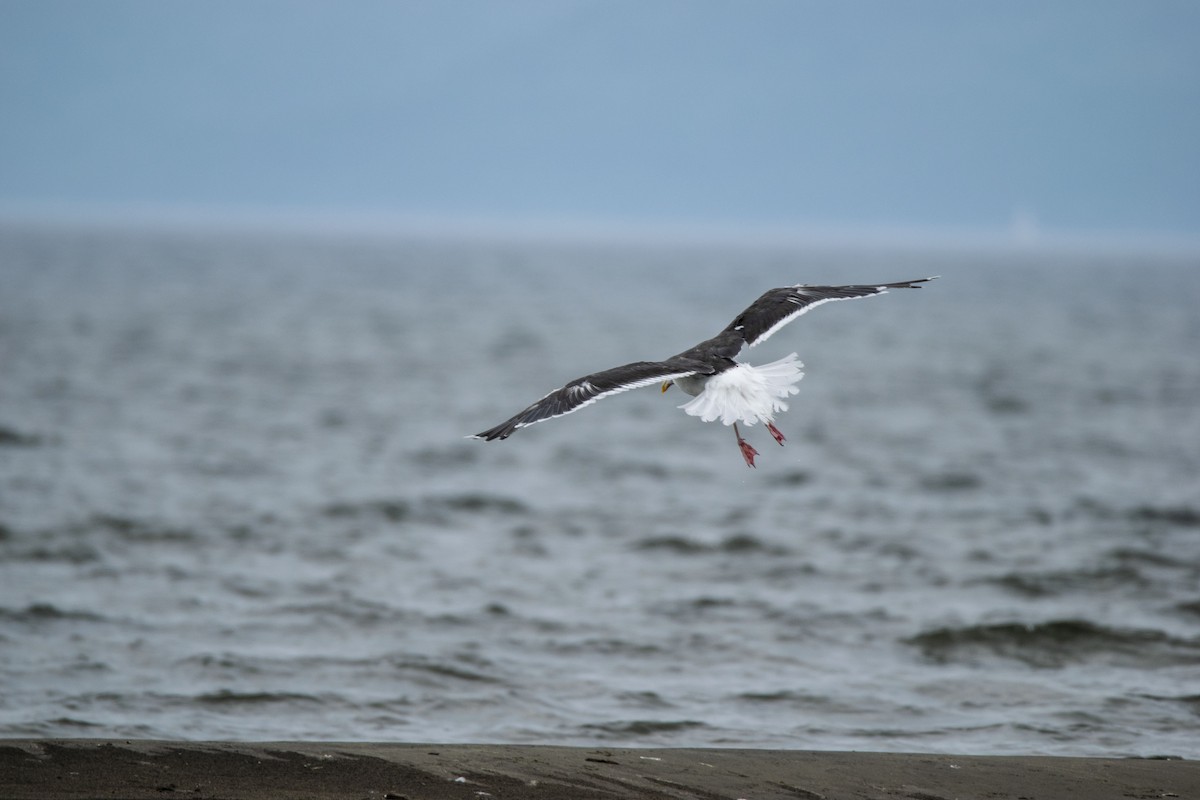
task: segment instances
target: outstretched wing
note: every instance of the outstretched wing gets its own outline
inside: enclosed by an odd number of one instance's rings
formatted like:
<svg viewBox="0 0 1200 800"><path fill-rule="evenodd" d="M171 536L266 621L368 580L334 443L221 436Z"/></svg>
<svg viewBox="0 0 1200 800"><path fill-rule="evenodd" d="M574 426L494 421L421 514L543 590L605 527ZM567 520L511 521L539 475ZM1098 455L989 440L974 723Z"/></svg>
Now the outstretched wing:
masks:
<svg viewBox="0 0 1200 800"><path fill-rule="evenodd" d="M468 438L488 440L505 439L520 428L570 413L591 404L604 397L629 390L712 370L704 364L680 361L662 362L644 362L635 362L579 378L552 392L501 424Z"/></svg>
<svg viewBox="0 0 1200 800"><path fill-rule="evenodd" d="M921 279L877 285L819 286L801 284L767 291L733 320L722 333L738 332L749 347L765 340L782 327L814 307L826 302L864 297L885 293L891 288L921 288L917 284L935 280L936 276Z"/></svg>

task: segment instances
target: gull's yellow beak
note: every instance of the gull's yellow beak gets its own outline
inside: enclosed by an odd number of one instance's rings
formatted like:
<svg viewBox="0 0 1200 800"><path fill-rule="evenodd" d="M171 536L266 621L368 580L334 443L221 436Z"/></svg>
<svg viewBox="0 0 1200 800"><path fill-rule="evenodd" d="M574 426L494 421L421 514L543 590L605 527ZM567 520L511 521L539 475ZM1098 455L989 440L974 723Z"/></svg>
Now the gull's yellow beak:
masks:
<svg viewBox="0 0 1200 800"><path fill-rule="evenodd" d="M673 381L666 381L662 383L661 392L664 393L673 385Z"/></svg>

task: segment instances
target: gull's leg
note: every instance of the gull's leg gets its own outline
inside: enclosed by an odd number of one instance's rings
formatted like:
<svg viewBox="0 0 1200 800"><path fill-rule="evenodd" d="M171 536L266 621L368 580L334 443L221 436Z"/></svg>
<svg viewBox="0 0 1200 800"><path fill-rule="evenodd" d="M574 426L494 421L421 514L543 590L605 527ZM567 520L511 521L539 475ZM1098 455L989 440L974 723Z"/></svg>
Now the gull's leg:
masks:
<svg viewBox="0 0 1200 800"><path fill-rule="evenodd" d="M780 446L783 446L786 437L774 426L772 422L767 421L766 426L771 434Z"/></svg>
<svg viewBox="0 0 1200 800"><path fill-rule="evenodd" d="M732 426L740 449L743 457L748 467L755 468L754 457L758 455L757 451L742 437L735 422Z"/></svg>

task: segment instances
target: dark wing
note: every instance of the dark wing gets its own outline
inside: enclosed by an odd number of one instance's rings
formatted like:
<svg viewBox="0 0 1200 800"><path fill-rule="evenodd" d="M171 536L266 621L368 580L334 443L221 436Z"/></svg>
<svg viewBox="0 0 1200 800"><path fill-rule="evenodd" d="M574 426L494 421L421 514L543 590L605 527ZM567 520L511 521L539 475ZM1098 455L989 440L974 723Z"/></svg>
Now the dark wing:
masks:
<svg viewBox="0 0 1200 800"><path fill-rule="evenodd" d="M748 346L752 346L765 340L782 327L804 313L825 302L865 297L885 293L890 288L921 288L917 284L935 280L936 276L914 280L876 285L818 286L801 284L767 291L727 326L723 333L738 332Z"/></svg>
<svg viewBox="0 0 1200 800"><path fill-rule="evenodd" d="M488 440L505 439L520 428L570 413L591 404L604 397L629 390L695 374L713 372L712 368L701 363L681 361L663 362L635 362L579 378L548 394L513 417L497 426L468 438Z"/></svg>

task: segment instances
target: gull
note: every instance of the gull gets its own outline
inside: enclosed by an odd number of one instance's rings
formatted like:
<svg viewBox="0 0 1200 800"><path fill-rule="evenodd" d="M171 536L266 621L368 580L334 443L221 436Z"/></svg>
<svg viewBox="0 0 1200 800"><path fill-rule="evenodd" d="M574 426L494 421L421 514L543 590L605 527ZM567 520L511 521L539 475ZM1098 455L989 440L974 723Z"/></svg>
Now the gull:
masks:
<svg viewBox="0 0 1200 800"><path fill-rule="evenodd" d="M732 427L742 456L750 468L759 452L740 435L738 421L749 427L761 421L781 447L786 438L774 424L775 415L788 409L786 398L799 392L796 385L804 375L797 353L758 367L734 359L746 348L754 347L803 314L824 303L884 294L890 289L915 288L939 276L875 285L828 286L801 284L772 289L764 293L715 336L663 361L638 361L581 377L551 392L501 424L468 438L490 441L508 439L516 430L577 411L607 396L659 383L664 393L674 384L693 399L678 407L705 422L719 421Z"/></svg>

